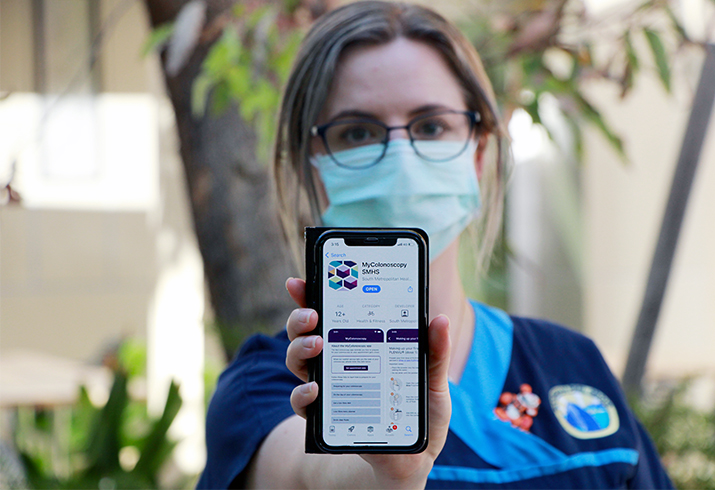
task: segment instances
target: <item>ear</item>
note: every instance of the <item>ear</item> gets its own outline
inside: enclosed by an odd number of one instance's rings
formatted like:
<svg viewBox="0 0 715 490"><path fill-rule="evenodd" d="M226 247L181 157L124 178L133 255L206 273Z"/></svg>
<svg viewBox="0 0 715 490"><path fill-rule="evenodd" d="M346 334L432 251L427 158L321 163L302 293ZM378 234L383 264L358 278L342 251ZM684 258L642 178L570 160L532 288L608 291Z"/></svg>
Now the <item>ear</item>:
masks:
<svg viewBox="0 0 715 490"><path fill-rule="evenodd" d="M484 162L484 158L488 141L488 134L483 134L479 136L477 150L475 156L475 166L477 177L480 182L482 177Z"/></svg>

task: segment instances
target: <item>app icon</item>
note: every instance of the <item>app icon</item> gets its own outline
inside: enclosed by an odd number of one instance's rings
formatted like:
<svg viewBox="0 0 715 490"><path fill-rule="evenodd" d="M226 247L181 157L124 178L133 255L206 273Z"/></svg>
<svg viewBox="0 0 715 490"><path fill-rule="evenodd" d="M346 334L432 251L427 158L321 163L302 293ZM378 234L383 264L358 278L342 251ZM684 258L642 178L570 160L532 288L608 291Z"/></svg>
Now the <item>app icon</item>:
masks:
<svg viewBox="0 0 715 490"><path fill-rule="evenodd" d="M328 266L328 280L330 288L337 290L354 290L358 285L358 266L356 262L347 260L345 261L331 261Z"/></svg>

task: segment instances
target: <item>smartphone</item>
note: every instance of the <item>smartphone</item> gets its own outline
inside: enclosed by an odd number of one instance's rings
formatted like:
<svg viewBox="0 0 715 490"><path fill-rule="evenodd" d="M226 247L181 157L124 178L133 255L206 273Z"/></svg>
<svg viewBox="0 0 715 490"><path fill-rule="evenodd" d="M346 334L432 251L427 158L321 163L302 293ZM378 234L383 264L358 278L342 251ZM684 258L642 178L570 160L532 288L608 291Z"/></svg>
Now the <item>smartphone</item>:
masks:
<svg viewBox="0 0 715 490"><path fill-rule="evenodd" d="M340 229L306 228L306 246L307 302L320 314L316 333L323 337L323 351L309 364L310 377L319 384L319 398L307 408L306 453L416 453L425 450L428 440L427 362L428 358L427 325L428 285L428 240L425 232L418 229Z"/></svg>

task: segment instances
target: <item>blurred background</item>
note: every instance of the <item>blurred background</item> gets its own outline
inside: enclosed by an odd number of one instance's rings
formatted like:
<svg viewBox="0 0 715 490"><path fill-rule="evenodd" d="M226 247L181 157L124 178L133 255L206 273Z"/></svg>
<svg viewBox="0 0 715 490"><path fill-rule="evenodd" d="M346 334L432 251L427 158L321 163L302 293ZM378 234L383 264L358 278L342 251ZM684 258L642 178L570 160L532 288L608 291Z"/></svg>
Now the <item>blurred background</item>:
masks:
<svg viewBox="0 0 715 490"><path fill-rule="evenodd" d="M283 241L275 211L269 163L279 94L300 39L317 16L340 3L322 0L258 1L202 0L0 0L0 439L0 488L99 488L192 487L205 462L203 415L218 375L248 334L279 331L292 307L283 286L286 276L299 274ZM638 375L633 403L652 432L671 475L682 488L715 488L715 122L708 125L713 95L697 88L700 79L715 81L715 64L706 65L707 43L715 42L715 3L711 0L452 0L430 5L457 22L478 49L495 88L513 146L503 237L489 272L467 283L470 295L519 315L549 318L593 337L616 375L622 377L634 344L648 353L643 383ZM642 309L659 233L678 239L662 302L658 301L652 343L631 340ZM676 172L687 130L704 135L691 159L692 187ZM676 227L662 228L672 186L682 189L688 204ZM475 268L469 240L464 240L463 268ZM700 123L687 128L692 109L702 109Z"/></svg>

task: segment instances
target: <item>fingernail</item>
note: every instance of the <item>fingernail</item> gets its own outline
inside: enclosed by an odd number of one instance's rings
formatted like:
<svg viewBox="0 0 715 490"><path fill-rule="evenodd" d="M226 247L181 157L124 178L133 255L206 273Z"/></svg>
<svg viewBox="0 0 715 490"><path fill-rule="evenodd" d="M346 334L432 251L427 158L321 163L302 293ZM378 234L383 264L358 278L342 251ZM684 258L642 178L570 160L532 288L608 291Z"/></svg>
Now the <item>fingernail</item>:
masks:
<svg viewBox="0 0 715 490"><path fill-rule="evenodd" d="M314 380L313 382L312 382L302 385L300 389L303 394L309 394L313 391L313 387L315 384Z"/></svg>
<svg viewBox="0 0 715 490"><path fill-rule="evenodd" d="M295 278L291 277L290 277L286 280L285 284L286 290L288 287L288 283Z"/></svg>
<svg viewBox="0 0 715 490"><path fill-rule="evenodd" d="M316 341L316 337L314 336L308 336L310 337L305 337L302 339L302 343L304 347L312 349L315 345Z"/></svg>
<svg viewBox="0 0 715 490"><path fill-rule="evenodd" d="M298 320L302 323L308 323L310 319L312 312L311 310L302 310L298 316Z"/></svg>

